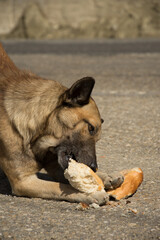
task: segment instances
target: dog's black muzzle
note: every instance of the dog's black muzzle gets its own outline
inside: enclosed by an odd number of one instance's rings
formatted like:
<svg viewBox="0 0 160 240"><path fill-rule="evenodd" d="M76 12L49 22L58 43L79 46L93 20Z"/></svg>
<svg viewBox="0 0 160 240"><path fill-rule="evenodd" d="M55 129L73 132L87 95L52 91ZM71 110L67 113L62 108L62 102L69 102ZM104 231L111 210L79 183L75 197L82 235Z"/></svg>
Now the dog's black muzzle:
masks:
<svg viewBox="0 0 160 240"><path fill-rule="evenodd" d="M56 152L58 157L58 162L59 164L62 168L64 170L68 167L69 159L71 158L80 163L83 163L90 167L95 173L97 169L98 168L96 158L95 146L95 142L93 140L89 140L84 142L79 141L73 142L66 141L62 142L59 146L58 145L55 149Z"/></svg>

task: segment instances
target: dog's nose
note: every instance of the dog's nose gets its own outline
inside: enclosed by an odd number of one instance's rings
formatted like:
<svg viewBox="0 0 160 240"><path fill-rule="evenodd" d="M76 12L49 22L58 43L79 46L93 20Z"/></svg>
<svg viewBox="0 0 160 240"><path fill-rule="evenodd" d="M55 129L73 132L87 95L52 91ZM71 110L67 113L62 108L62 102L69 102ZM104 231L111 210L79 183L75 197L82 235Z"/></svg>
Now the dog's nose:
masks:
<svg viewBox="0 0 160 240"><path fill-rule="evenodd" d="M96 172L98 168L97 165L98 164L92 163L91 162L90 168L95 172Z"/></svg>

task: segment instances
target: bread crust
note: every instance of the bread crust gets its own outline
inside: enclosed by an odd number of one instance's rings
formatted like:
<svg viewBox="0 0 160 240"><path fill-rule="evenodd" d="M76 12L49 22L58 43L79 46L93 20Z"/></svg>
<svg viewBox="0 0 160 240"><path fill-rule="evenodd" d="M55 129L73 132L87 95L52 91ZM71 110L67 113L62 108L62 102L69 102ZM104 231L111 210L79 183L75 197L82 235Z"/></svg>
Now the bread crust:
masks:
<svg viewBox="0 0 160 240"><path fill-rule="evenodd" d="M124 198L128 198L128 197L133 195L136 191L138 187L139 187L143 180L143 172L141 168L132 168L134 169L130 169L124 170L121 172L124 177L124 181L121 186L114 190L108 191L108 194L114 198L115 200L119 200Z"/></svg>

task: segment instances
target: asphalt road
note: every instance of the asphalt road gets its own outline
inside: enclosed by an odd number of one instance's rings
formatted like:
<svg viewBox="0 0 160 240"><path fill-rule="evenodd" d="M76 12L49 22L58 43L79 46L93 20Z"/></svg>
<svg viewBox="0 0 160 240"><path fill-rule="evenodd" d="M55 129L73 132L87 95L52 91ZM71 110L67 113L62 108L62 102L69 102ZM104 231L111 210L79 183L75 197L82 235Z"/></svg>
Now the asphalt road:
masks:
<svg viewBox="0 0 160 240"><path fill-rule="evenodd" d="M50 41L7 41L3 42L7 51L18 66L32 71L46 78L57 80L69 87L75 80L85 76L93 76L96 80L95 88L93 92L93 96L96 101L104 121L102 138L97 145L97 156L100 169L107 172L129 168L138 167L142 168L144 175L144 179L142 184L134 196L126 200L122 200L114 205L107 205L99 208L82 211L76 209L77 205L72 203L51 201L39 199L20 198L12 196L9 185L6 178L1 174L0 177L0 239L11 239L18 240L37 239L48 240L53 239L58 240L67 239L78 240L82 239L125 240L140 240L160 239L160 126L160 40L133 40L117 41L110 40L108 41L80 41L76 42L70 41L58 41L54 42Z"/></svg>

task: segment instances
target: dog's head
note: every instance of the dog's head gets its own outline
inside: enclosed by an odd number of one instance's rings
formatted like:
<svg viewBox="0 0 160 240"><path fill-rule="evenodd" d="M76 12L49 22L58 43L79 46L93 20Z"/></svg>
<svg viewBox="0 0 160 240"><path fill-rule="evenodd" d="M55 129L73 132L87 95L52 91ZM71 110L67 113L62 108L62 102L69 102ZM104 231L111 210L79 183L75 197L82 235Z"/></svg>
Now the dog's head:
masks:
<svg viewBox="0 0 160 240"><path fill-rule="evenodd" d="M52 126L54 130L53 131L55 136L60 139L59 144L54 148L54 152L58 155L58 162L63 169L67 168L68 164L69 158L73 158L78 162L82 162L87 165L91 167L95 172L97 168L96 153L95 146L96 142L100 139L101 133L101 125L103 121L100 116L98 109L94 101L90 96L95 83L94 79L90 77L86 77L79 80L72 85L72 87L67 90L60 96L58 105L54 113L50 117L48 122L50 127ZM55 124L53 127L53 123Z"/></svg>
<svg viewBox="0 0 160 240"><path fill-rule="evenodd" d="M95 83L94 79L90 77L86 77L79 80L72 85L71 88L67 89L64 88L63 93L56 97L58 101L53 111L49 116L46 123L45 136L40 137L32 149L36 156L38 154L38 159L46 159L43 154L47 151L52 152L53 160L57 159L58 163L64 171L68 166L69 158L74 158L77 162L81 162L91 167L95 172L97 168L96 153L95 147L96 143L100 138L101 134L101 126L103 121L100 116L98 109L94 101L90 96Z"/></svg>

